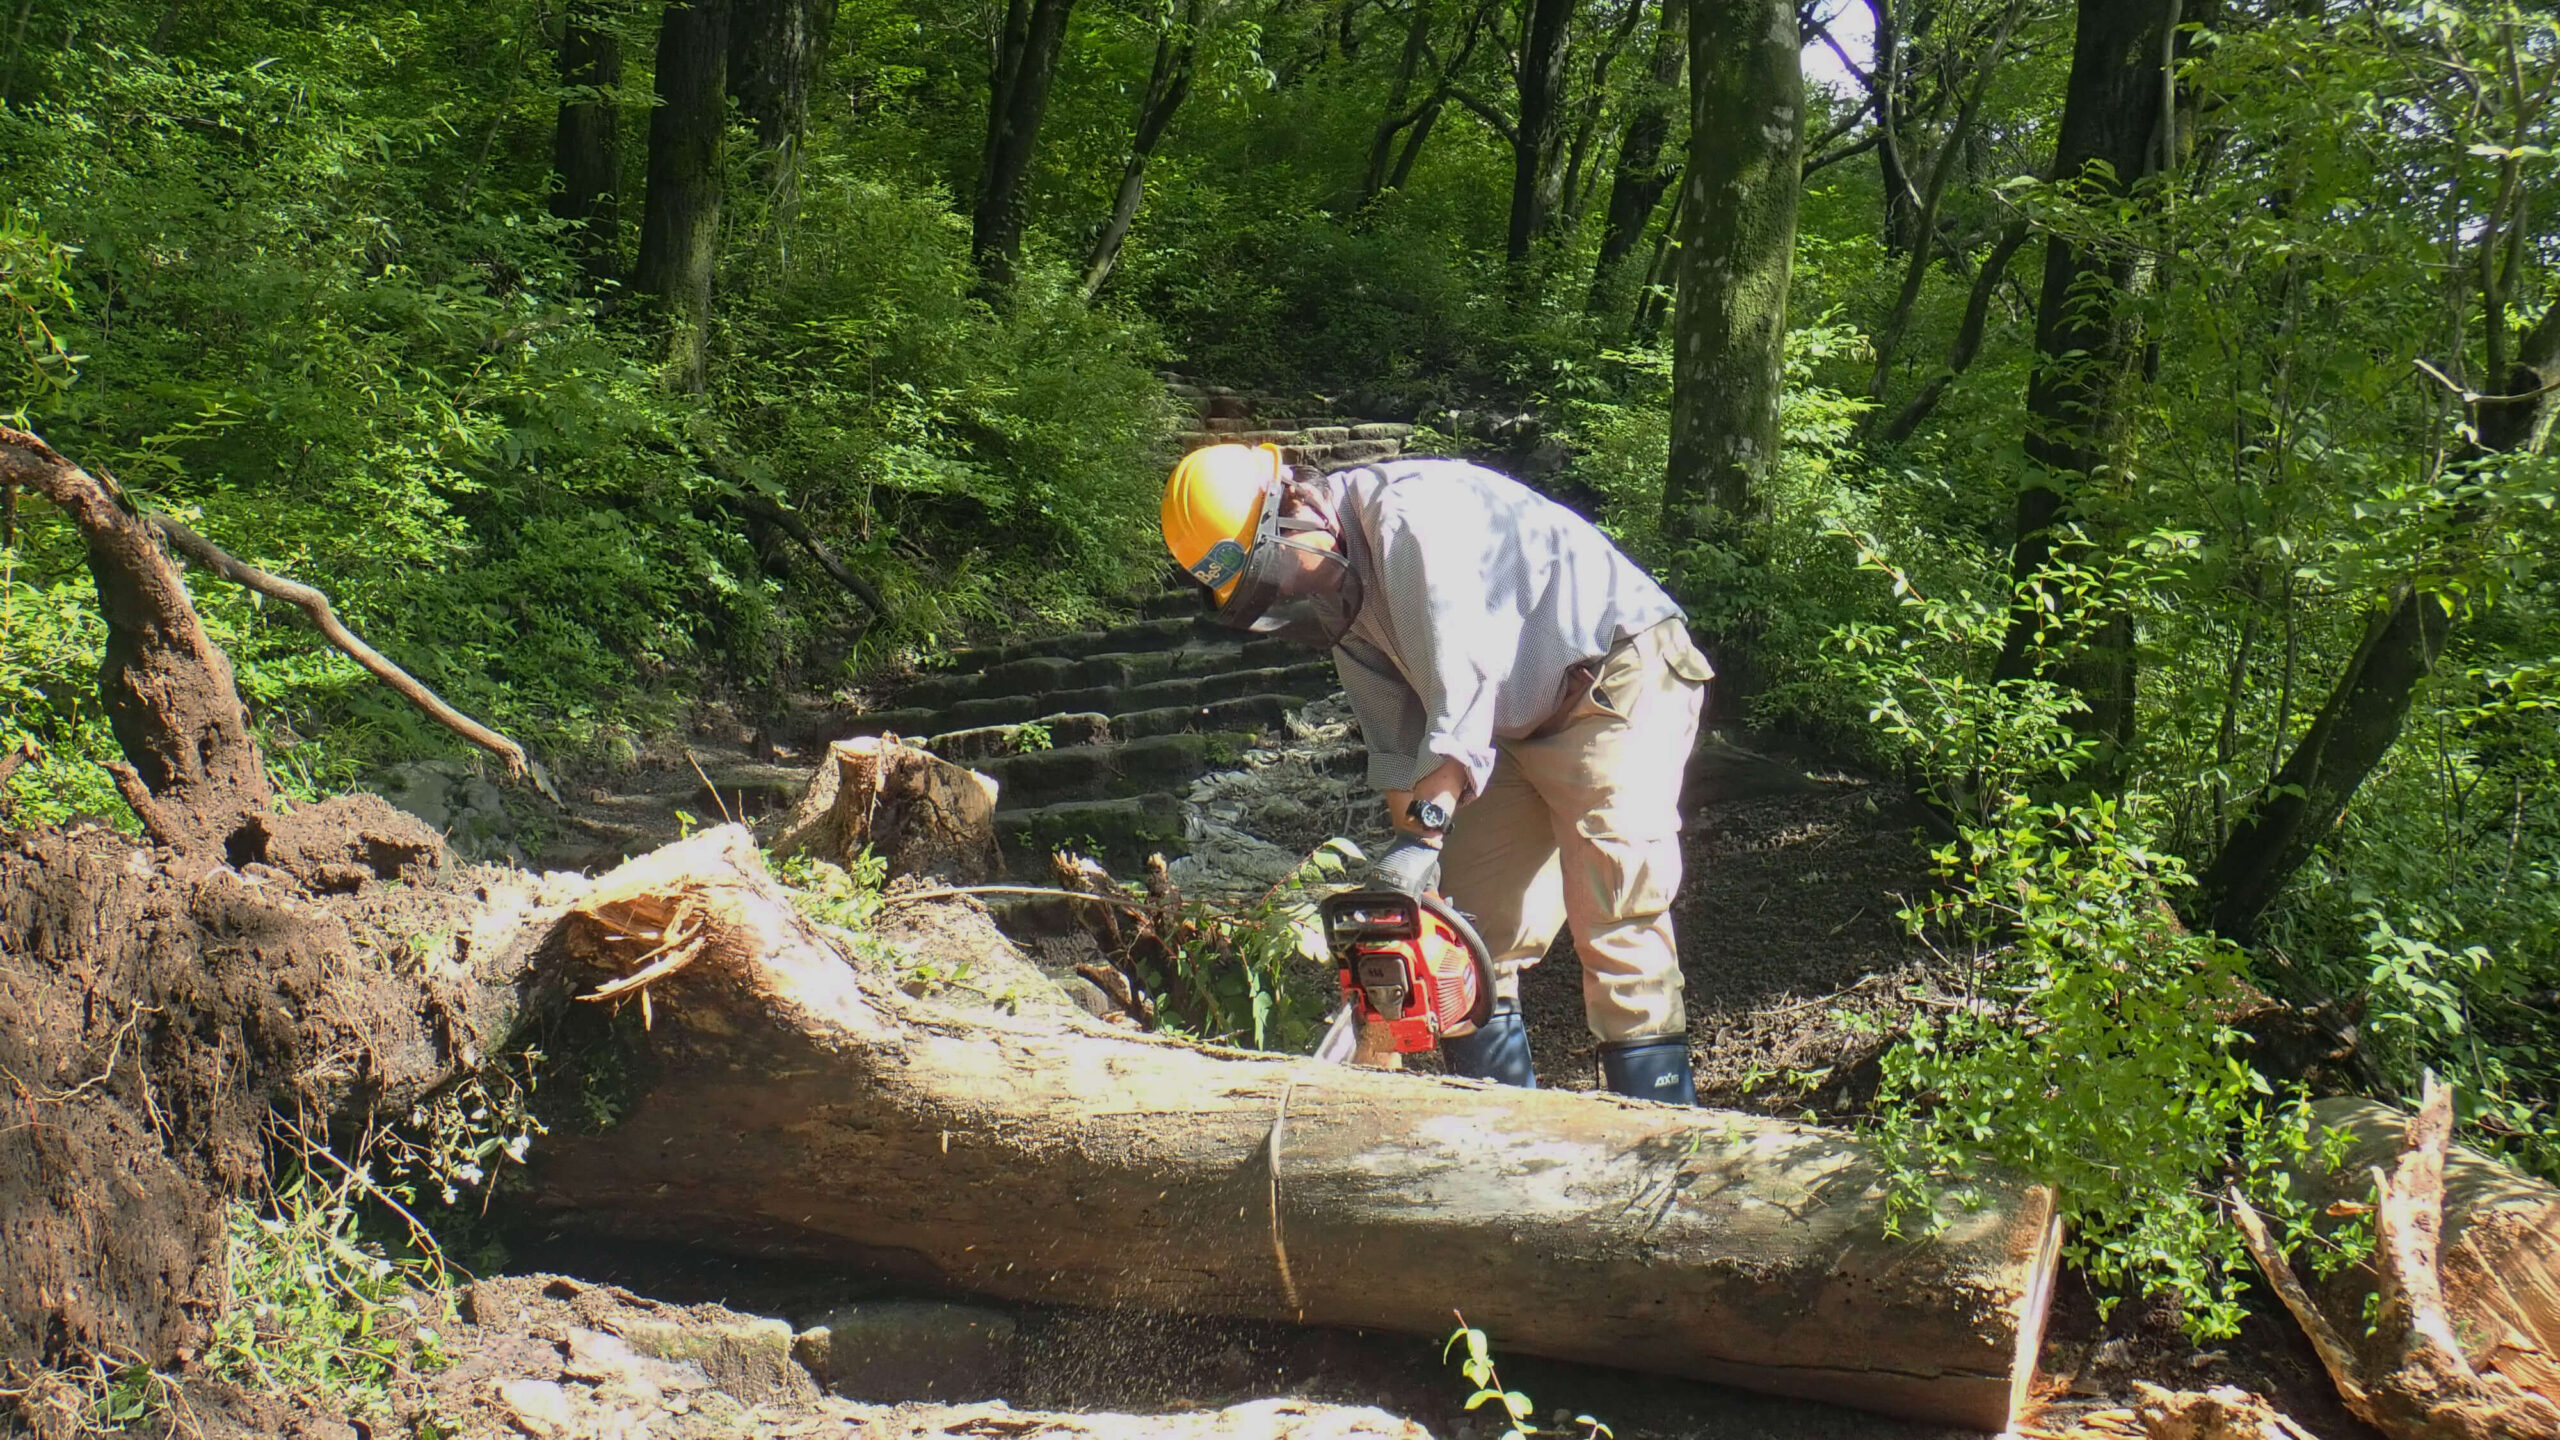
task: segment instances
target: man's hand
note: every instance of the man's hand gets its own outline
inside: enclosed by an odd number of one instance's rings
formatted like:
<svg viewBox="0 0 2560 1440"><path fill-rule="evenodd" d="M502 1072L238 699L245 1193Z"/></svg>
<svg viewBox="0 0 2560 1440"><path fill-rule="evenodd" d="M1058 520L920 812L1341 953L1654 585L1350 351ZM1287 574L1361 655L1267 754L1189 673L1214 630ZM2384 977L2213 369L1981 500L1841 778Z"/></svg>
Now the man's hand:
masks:
<svg viewBox="0 0 2560 1440"><path fill-rule="evenodd" d="M1385 795L1390 823L1399 833L1436 836L1439 832L1424 830L1409 813L1416 802L1434 803L1453 814L1460 801L1467 782L1467 771L1459 760L1445 759L1410 790L1388 790Z"/></svg>
<svg viewBox="0 0 2560 1440"><path fill-rule="evenodd" d="M1437 892L1441 854L1438 843L1400 834L1373 866L1373 877L1378 883L1410 895L1419 895Z"/></svg>

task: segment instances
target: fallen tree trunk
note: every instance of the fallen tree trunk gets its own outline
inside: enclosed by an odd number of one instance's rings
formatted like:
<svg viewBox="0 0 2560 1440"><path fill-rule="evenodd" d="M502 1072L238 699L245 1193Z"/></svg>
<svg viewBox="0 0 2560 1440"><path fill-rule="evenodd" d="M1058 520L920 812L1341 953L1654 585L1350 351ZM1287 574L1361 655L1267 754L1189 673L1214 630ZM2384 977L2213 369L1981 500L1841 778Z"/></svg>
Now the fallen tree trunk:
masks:
<svg viewBox="0 0 2560 1440"><path fill-rule="evenodd" d="M543 1087L564 1112L618 1115L600 1134L560 1124L536 1151L529 1198L547 1220L591 1231L862 1265L938 1286L1007 1298L1446 1333L1454 1306L1510 1350L1688 1376L1997 1431L2018 1411L2034 1364L2059 1238L2048 1191L1993 1181L1924 1240L1884 1239L1880 1172L1849 1136L1748 1116L1475 1084L1226 1052L1114 1031L1053 1010L1009 1016L952 1009L855 970L774 889L745 831L726 826L641 858L602 879L566 923L555 953L574 994L638 973L670 937L695 953L648 982L652 1023L643 1030L630 990L604 1005L576 1005L544 1049L557 1057L614 1052L612 1093L589 1105L575 1091L607 1084L568 1065ZM685 918L653 930L620 920L681 907Z"/></svg>

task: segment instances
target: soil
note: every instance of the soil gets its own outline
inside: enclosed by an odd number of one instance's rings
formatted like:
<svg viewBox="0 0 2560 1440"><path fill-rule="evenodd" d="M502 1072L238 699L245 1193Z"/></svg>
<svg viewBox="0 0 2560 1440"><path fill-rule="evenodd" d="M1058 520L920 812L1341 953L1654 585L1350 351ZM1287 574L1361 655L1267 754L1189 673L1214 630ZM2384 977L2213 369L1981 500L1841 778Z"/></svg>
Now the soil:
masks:
<svg viewBox="0 0 2560 1440"><path fill-rule="evenodd" d="M264 829L263 858L233 868L188 861L105 828L28 832L0 840L0 1076L8 1085L0 1138L0 1367L90 1355L165 1356L191 1349L213 1302L223 1197L249 1189L263 1172L262 1135L277 1108L326 1120L399 1110L504 1029L508 1000L471 984L472 966L453 941L502 876L446 866L438 837L374 797L359 796L249 822Z"/></svg>

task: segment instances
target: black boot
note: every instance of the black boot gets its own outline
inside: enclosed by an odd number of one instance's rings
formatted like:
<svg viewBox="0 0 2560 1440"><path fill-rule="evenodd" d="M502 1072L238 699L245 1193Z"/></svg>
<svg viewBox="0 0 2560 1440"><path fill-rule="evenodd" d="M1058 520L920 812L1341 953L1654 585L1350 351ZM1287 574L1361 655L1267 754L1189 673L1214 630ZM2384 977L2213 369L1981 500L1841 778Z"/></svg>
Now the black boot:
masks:
<svg viewBox="0 0 2560 1440"><path fill-rule="evenodd" d="M1605 1044L1599 1049L1605 1089L1618 1095L1682 1105L1696 1104L1689 1052L1685 1035Z"/></svg>
<svg viewBox="0 0 2560 1440"><path fill-rule="evenodd" d="M1490 1080L1522 1088L1537 1089L1523 1015L1515 1008L1499 1008L1485 1024L1466 1036L1443 1038L1440 1046L1448 1074Z"/></svg>

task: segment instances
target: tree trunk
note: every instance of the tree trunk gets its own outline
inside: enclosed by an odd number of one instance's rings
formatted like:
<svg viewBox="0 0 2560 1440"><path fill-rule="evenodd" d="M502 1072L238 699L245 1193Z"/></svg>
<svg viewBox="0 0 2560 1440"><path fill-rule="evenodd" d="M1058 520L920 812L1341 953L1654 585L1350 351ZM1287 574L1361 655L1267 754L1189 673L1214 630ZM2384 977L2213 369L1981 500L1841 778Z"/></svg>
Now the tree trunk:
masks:
<svg viewBox="0 0 2560 1440"><path fill-rule="evenodd" d="M100 699L125 760L109 767L121 793L153 840L189 856L244 863L256 854L230 852L250 843L252 825L268 813L273 795L226 657L204 632L178 571L161 548L156 528L127 502L110 477L91 474L58 454L33 435L0 426L0 485L30 488L64 510L82 533L108 634L99 680Z"/></svg>
<svg viewBox="0 0 2560 1440"><path fill-rule="evenodd" d="M1690 18L1690 69L1693 99L1673 348L1674 388L1671 448L1664 503L1663 527L1676 538L1707 533L1712 515L1733 522L1757 515L1762 482L1774 462L1779 438L1787 291L1795 234L1802 146L1802 81L1795 6L1785 0L1729 0L1694 9Z"/></svg>
<svg viewBox="0 0 2560 1440"><path fill-rule="evenodd" d="M1387 188L1387 179L1397 136L1422 118L1423 106L1407 111L1411 89L1428 48L1434 6L1431 0L1411 0L1405 41L1389 91L1384 112L1373 135L1371 151L1363 179L1361 203L1365 207Z"/></svg>
<svg viewBox="0 0 2560 1440"><path fill-rule="evenodd" d="M1144 175L1154 151L1189 92L1193 80L1203 5L1202 0L1187 0L1179 17L1169 16L1156 55L1110 215L1089 254L1080 292L1089 305L1111 275L1142 198Z"/></svg>
<svg viewBox="0 0 2560 1440"><path fill-rule="evenodd" d="M2414 585L2403 585L2370 616L2365 634L2339 682L2306 735L2230 835L2201 879L2208 923L2215 932L2242 944L2254 942L2261 918L2295 872L2327 839L2359 786L2396 741L2421 681L2429 674L2450 630L2450 617L2443 599Z"/></svg>
<svg viewBox="0 0 2560 1440"><path fill-rule="evenodd" d="M1906 254L1912 246L1917 195L1902 154L1903 101L1907 93L1907 70L1901 14L1891 0L1866 0L1873 17L1873 57L1869 83L1874 109L1880 186L1883 198L1882 241L1888 255Z"/></svg>
<svg viewBox="0 0 2560 1440"><path fill-rule="evenodd" d="M584 0L570 8L568 21L560 36L560 83L572 91L560 100L560 123L551 146L552 167L560 174L560 188L551 196L551 213L576 226L575 246L590 278L612 275L622 232L622 106L616 92L622 84L622 39L603 24L599 0Z"/></svg>
<svg viewBox="0 0 2560 1440"><path fill-rule="evenodd" d="M530 1202L550 1223L585 1230L856 1264L941 1287L1008 1298L1446 1334L1454 1306L1508 1350L1702 1378L1997 1431L2016 1413L2032 1368L2058 1238L2048 1191L1997 1180L1923 1239L1882 1235L1882 1175L1849 1136L1754 1117L1225 1052L1112 1030L1073 1012L965 1013L855 971L772 888L745 833L728 827L645 857L598 882L596 893L699 916L698 959L654 982L655 1025L566 1041L626 1046L620 1121L601 1134L555 1129L536 1150ZM576 991L630 971L651 939L593 915L572 918L558 948ZM1004 946L977 911L947 905L931 927ZM581 1004L580 1030L613 1023Z"/></svg>
<svg viewBox="0 0 2560 1440"><path fill-rule="evenodd" d="M1687 61L1687 0L1663 0L1643 88L1626 127L1615 166L1587 308L1595 315L1613 315L1625 308L1623 270L1678 169L1677 162L1665 163L1663 151L1671 130L1672 110Z"/></svg>
<svg viewBox="0 0 2560 1440"><path fill-rule="evenodd" d="M843 866L867 847L886 862L888 876L929 876L967 885L995 878L1002 871L993 824L997 787L993 779L891 739L865 737L835 742L815 769L803 797L776 831L771 849L778 858L804 852Z"/></svg>
<svg viewBox="0 0 2560 1440"><path fill-rule="evenodd" d="M741 116L755 131L759 148L793 160L805 131L813 92L836 16L837 0L730 0L734 10L730 25L726 83Z"/></svg>
<svg viewBox="0 0 2560 1440"><path fill-rule="evenodd" d="M785 227L796 213L803 146L811 100L838 9L837 0L732 0L726 83L741 118L753 128L757 138L757 177L767 196L773 227Z"/></svg>
<svg viewBox="0 0 2560 1440"><path fill-rule="evenodd" d="M2137 352L2122 299L2137 286L2139 257L2131 245L2094 249L2057 233L2048 237L2036 340L2038 359L2030 384L2025 449L2036 472L2018 493L2012 573L2021 586L2052 563L2057 553L2054 533L2108 462L2116 433L2118 391ZM2136 182L2157 172L2165 88L2180 0L2080 0L2074 53L2058 140L2054 177L2099 204L2127 194ZM2065 613L2057 621L2080 648L2058 673L2088 704L2085 726L2120 752L2132 739L2135 682L2129 620L2117 613L2086 618ZM2024 678L2041 670L2039 637L2057 627L2055 613L2023 600L2014 612L1994 676L2001 679Z"/></svg>
<svg viewBox="0 0 2560 1440"><path fill-rule="evenodd" d="M999 294L1011 287L1027 222L1026 200L1022 192L1034 152L1048 93L1056 71L1072 0L1009 0L991 71L988 120L973 221L972 254L987 294Z"/></svg>
<svg viewBox="0 0 2560 1440"><path fill-rule="evenodd" d="M1530 0L1524 11L1516 74L1519 108L1513 132L1514 175L1507 243L1507 255L1516 267L1527 261L1536 243L1547 235L1561 199L1565 175L1565 117L1570 31L1578 0Z"/></svg>
<svg viewBox="0 0 2560 1440"><path fill-rule="evenodd" d="M2253 941L2268 910L2303 863L2326 841L2360 786L2389 751L2451 631L2449 599L2414 583L2402 583L2375 609L2363 638L2307 733L2232 831L2200 879L2201 910L2213 930L2243 944ZM2497 456L2540 452L2555 406L2555 385L2560 385L2560 304L2555 304L2517 341L2516 355L2495 394L2473 397L2474 442L2461 464L2496 463Z"/></svg>
<svg viewBox="0 0 2560 1440"><path fill-rule="evenodd" d="M1882 428L1879 438L1890 445L1906 442L1934 410L1955 379L1967 370L1978 352L1987 324L1988 311L1998 286L2016 254L2029 237L2030 228L2024 219L2012 223L2001 235L1975 277L1958 333L1943 368Z"/></svg>
<svg viewBox="0 0 2560 1440"><path fill-rule="evenodd" d="M663 13L657 49L656 98L650 125L645 208L634 288L664 303L671 325L671 377L680 388L697 393L704 387L713 282L717 262L724 189L723 145L730 0L668 0Z"/></svg>

